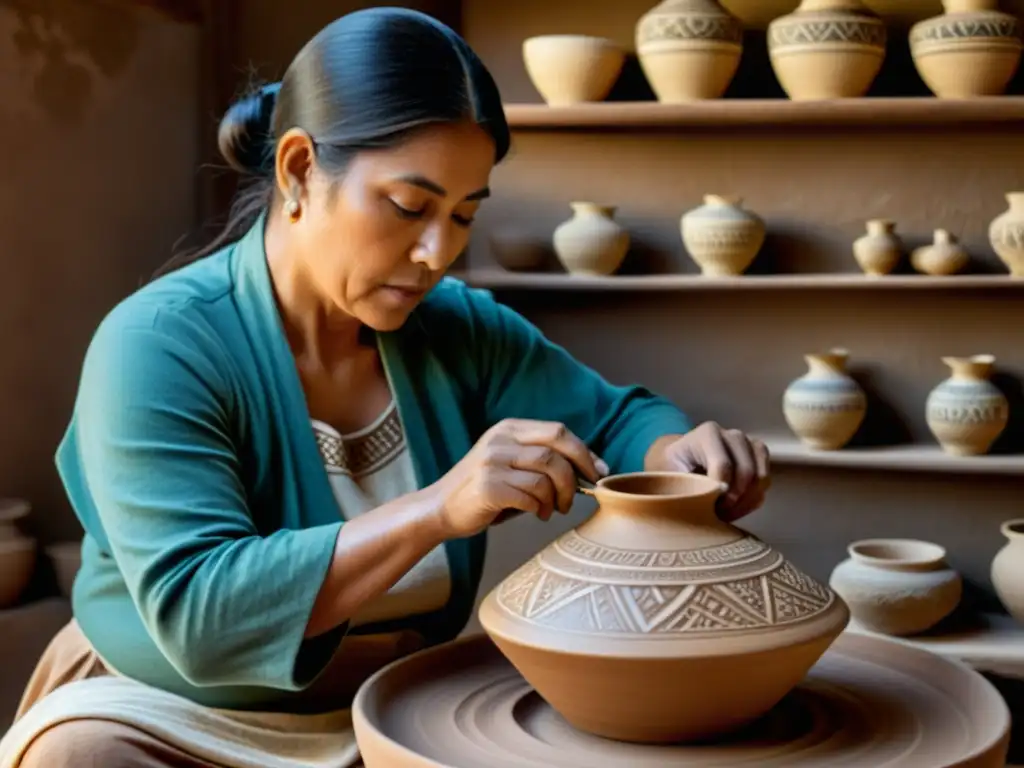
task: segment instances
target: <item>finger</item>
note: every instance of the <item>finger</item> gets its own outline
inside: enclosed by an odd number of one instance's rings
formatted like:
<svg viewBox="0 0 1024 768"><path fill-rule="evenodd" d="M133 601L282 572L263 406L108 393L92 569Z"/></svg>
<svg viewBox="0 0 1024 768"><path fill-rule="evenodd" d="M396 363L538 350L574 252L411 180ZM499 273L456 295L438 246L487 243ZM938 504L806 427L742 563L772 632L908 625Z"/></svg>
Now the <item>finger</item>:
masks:
<svg viewBox="0 0 1024 768"><path fill-rule="evenodd" d="M733 465L733 478L731 487L725 498L727 506L742 506L750 500L746 497L759 493L757 481L757 473L755 452L747 436L738 430L726 430L723 434L723 439L729 451Z"/></svg>
<svg viewBox="0 0 1024 768"><path fill-rule="evenodd" d="M754 451L758 480L758 484L762 492L766 491L771 484L770 451L764 442L752 437L751 442Z"/></svg>
<svg viewBox="0 0 1024 768"><path fill-rule="evenodd" d="M764 495L762 491L758 491L752 495L747 496L739 503L733 506L722 509L718 513L719 518L726 522L732 523L752 513L762 506L764 502Z"/></svg>
<svg viewBox="0 0 1024 768"><path fill-rule="evenodd" d="M719 428L705 430L701 437L699 448L703 454L703 463L707 476L723 483L731 488L733 483L734 469L732 458L724 440L723 431Z"/></svg>
<svg viewBox="0 0 1024 768"><path fill-rule="evenodd" d="M522 445L544 445L552 447L568 459L583 476L592 482L597 482L604 473L600 472L591 452L584 442L567 428L564 424L557 422L526 420L509 420L509 427L515 439Z"/></svg>
<svg viewBox="0 0 1024 768"><path fill-rule="evenodd" d="M556 492L550 477L545 473L514 469L510 469L501 474L502 480L509 488L514 489L531 497L536 501L534 512L541 520L546 521L552 516L556 502ZM509 506L503 502L501 506Z"/></svg>
<svg viewBox="0 0 1024 768"><path fill-rule="evenodd" d="M518 446L510 464L512 468L546 474L550 478L555 494L555 506L561 513L568 513L575 498L577 482L574 467L563 455L550 446L538 445Z"/></svg>

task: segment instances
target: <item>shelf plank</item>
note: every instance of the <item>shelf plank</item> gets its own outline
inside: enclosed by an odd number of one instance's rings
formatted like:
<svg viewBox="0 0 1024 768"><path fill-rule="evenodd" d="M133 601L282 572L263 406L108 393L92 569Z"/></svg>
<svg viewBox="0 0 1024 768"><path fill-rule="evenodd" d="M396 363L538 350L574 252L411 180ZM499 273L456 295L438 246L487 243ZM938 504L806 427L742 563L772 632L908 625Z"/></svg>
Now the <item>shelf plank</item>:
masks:
<svg viewBox="0 0 1024 768"><path fill-rule="evenodd" d="M832 451L818 451L807 448L794 437L774 435L758 435L768 446L773 464L779 466L803 466L874 470L925 472L938 472L985 475L1024 476L1024 455L988 455L963 457L946 454L938 445L925 444L862 448L848 448Z"/></svg>
<svg viewBox="0 0 1024 768"><path fill-rule="evenodd" d="M977 670L1016 679L1024 680L1024 628L1010 617L996 614L983 615L977 627L948 633L934 633L905 638L882 636L900 643L926 650L967 663ZM852 620L845 631L872 636L880 636Z"/></svg>
<svg viewBox="0 0 1024 768"><path fill-rule="evenodd" d="M707 277L691 274L678 274L597 276L550 273L510 272L497 269L471 269L449 274L472 286L497 290L578 291L679 291L848 289L871 290L909 290L1024 289L1024 279L1013 278L1006 274L960 275L937 277L921 275L890 275L882 277L868 277L860 273L834 274L747 275L734 277Z"/></svg>
<svg viewBox="0 0 1024 768"><path fill-rule="evenodd" d="M505 113L511 127L516 130L533 129L613 129L715 127L733 126L755 128L797 126L854 126L871 129L883 129L896 126L948 128L954 126L1024 122L1024 96L990 96L957 100L928 97L859 98L813 101L792 101L785 99L714 99L676 105L647 101L619 102L597 102L567 106L550 107L545 104L506 104Z"/></svg>

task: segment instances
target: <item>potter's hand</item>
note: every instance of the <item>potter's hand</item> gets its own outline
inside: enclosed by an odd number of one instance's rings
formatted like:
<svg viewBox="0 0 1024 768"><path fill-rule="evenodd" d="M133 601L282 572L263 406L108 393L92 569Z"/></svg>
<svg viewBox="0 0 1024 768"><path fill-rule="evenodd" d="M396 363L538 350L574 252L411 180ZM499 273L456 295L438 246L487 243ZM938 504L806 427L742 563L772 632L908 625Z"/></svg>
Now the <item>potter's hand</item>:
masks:
<svg viewBox="0 0 1024 768"><path fill-rule="evenodd" d="M473 535L483 530L510 509L535 514L543 520L549 519L555 510L566 513L572 505L577 486L577 473L594 483L608 473L608 467L575 435L561 423L530 420L506 419L489 429L462 460L430 488L446 538L459 538Z"/></svg>
<svg viewBox="0 0 1024 768"><path fill-rule="evenodd" d="M714 422L705 422L684 435L664 438L656 443L648 453L644 468L650 471L681 471L705 474L726 484L729 490L720 498L718 506L720 517L727 521L734 521L754 511L762 505L769 482L769 451L762 441L747 436L738 430L724 429Z"/></svg>

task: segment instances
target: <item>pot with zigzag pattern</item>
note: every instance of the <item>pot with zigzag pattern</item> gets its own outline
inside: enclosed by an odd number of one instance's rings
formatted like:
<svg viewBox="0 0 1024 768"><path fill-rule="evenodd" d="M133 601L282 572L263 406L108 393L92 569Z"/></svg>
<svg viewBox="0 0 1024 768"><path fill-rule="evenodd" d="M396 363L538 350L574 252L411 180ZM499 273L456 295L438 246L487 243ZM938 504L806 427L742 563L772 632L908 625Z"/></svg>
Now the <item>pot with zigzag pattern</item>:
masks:
<svg viewBox="0 0 1024 768"><path fill-rule="evenodd" d="M577 729L608 738L634 742L665 743L703 740L731 732L763 716L800 682L849 622L849 609L833 591L799 570L768 544L717 517L716 504L722 484L703 475L653 472L616 475L602 479L593 491L599 505L597 512L574 530L564 534L500 583L482 602L478 618L491 639L547 703Z"/></svg>

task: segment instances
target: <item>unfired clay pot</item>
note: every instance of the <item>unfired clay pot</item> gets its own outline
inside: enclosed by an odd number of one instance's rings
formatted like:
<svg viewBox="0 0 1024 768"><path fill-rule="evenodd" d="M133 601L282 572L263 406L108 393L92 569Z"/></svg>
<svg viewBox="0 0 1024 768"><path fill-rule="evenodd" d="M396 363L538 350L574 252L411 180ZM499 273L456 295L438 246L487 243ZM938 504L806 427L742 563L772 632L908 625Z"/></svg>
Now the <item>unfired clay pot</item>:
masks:
<svg viewBox="0 0 1024 768"><path fill-rule="evenodd" d="M945 548L929 542L904 539L875 539L855 542L848 547L849 558L835 568L830 579L830 586L847 604L855 621L871 631L897 636L913 635L926 631L948 616L958 605L962 596L962 579L960 574L945 564Z"/></svg>
<svg viewBox="0 0 1024 768"><path fill-rule="evenodd" d="M978 96L1003 94L1019 65L1022 47L1020 24L1015 15L999 12L999 0L943 0L944 14L915 24L910 31L910 47L918 73L935 95L942 98L966 98Z"/></svg>
<svg viewBox="0 0 1024 768"><path fill-rule="evenodd" d="M857 432L866 415L867 399L861 387L845 370L849 355L845 349L835 348L825 353L804 355L809 371L788 385L783 397L783 413L789 427L806 446L815 450L837 450L845 446Z"/></svg>
<svg viewBox="0 0 1024 768"><path fill-rule="evenodd" d="M1006 195L1008 209L993 220L989 228L989 240L995 252L1008 268L1012 277L1024 277L1024 192L1011 192Z"/></svg>
<svg viewBox="0 0 1024 768"><path fill-rule="evenodd" d="M941 361L951 369L952 375L932 390L926 401L926 421L936 439L947 453L961 456L986 454L1007 425L1009 413L1007 397L990 381L996 359L991 355L977 355L970 357L944 357Z"/></svg>
<svg viewBox="0 0 1024 768"><path fill-rule="evenodd" d="M933 276L943 276L952 275L962 271L968 265L970 257L968 253L955 236L945 229L936 229L933 233L933 243L915 249L911 255L911 264L916 271Z"/></svg>
<svg viewBox="0 0 1024 768"><path fill-rule="evenodd" d="M699 99L714 99L722 96L735 75L742 52L743 31L741 23L729 14L717 0L664 0L638 20L635 35L637 54L643 70L659 101L665 103L679 103Z"/></svg>
<svg viewBox="0 0 1024 768"><path fill-rule="evenodd" d="M573 216L558 226L553 235L553 244L557 257L567 271L574 274L595 275L610 275L617 271L627 254L630 242L629 232L614 221L615 206L600 205L592 202L571 202Z"/></svg>
<svg viewBox="0 0 1024 768"><path fill-rule="evenodd" d="M780 84L792 100L807 100L858 97L866 94L881 68L885 55L887 34L883 20L858 0L804 0L794 13L773 20L768 27L768 44L771 63Z"/></svg>
<svg viewBox="0 0 1024 768"><path fill-rule="evenodd" d="M546 103L552 106L562 106L603 100L617 81L625 61L625 52L613 42L604 38L579 35L544 35L525 39L522 49L525 67L531 81Z"/></svg>
<svg viewBox="0 0 1024 768"><path fill-rule="evenodd" d="M1008 541L994 558L991 567L991 578L998 597L1012 617L1024 626L1024 518L1007 521L1001 527L1001 531Z"/></svg>
<svg viewBox="0 0 1024 768"><path fill-rule="evenodd" d="M681 473L632 473L604 478L595 489L599 510L576 529L566 533L509 576L484 599L478 615L483 628L534 689L574 727L593 734L632 742L675 742L702 739L733 730L762 716L794 688L848 623L849 611L834 593L794 567L767 544L716 517L716 504L722 485L706 476Z"/></svg>
<svg viewBox="0 0 1024 768"><path fill-rule="evenodd" d="M765 242L766 230L764 221L757 215L743 208L743 201L741 197L709 194L704 196L704 204L688 212L681 217L680 228L683 242L691 257L705 276L740 275L747 270Z"/></svg>
<svg viewBox="0 0 1024 768"><path fill-rule="evenodd" d="M902 241L895 233L895 222L884 219L874 219L866 222L866 233L854 241L852 248L854 257L860 267L868 276L877 277L889 274L899 264L904 248Z"/></svg>

